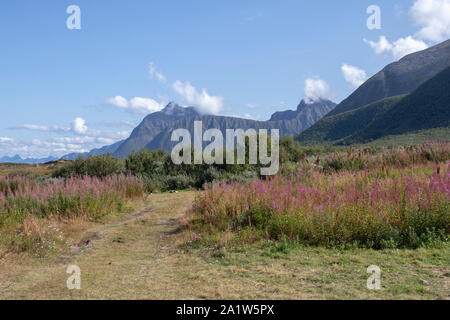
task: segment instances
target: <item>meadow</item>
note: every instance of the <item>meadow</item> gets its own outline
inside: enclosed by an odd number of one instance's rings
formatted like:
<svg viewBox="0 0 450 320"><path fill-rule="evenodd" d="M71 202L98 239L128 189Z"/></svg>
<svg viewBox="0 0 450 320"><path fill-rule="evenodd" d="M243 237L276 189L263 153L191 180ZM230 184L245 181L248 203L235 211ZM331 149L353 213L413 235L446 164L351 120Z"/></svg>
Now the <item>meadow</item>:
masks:
<svg viewBox="0 0 450 320"><path fill-rule="evenodd" d="M0 297L11 299L23 298L42 299L143 299L343 299L448 299L449 278L448 265L450 142L440 142L390 148L367 146L356 148L318 146L302 148L290 138L281 141L281 172L276 176L265 179L251 173L254 168L250 166L214 168L202 188L188 185L206 174L206 168L172 167L162 152L141 152L123 161L104 156L37 166L0 164ZM83 290L73 292L66 289L66 269L69 264L79 265L83 271ZM366 288L367 267L374 264L382 269L382 290L372 292ZM181 190L169 193L157 190Z"/></svg>
<svg viewBox="0 0 450 320"><path fill-rule="evenodd" d="M144 192L143 183L138 178L123 174L109 176L104 178L85 176L71 176L65 179L43 178L36 178L18 175L0 177L0 228L1 234L0 245L8 250L19 251L34 251L50 244L55 244L56 235L52 236L47 226L49 221L56 220L69 222L79 218L91 221L99 221L103 217L116 211L120 211L126 201L143 196Z"/></svg>
<svg viewBox="0 0 450 320"><path fill-rule="evenodd" d="M215 182L206 187L204 192L199 193L195 202L190 225L197 238L206 245L225 243L252 243L260 241L277 241L329 247L361 247L377 249L412 248L442 245L447 242L450 223L449 206L450 192L450 143L427 143L418 146L398 147L380 152L370 149L354 152L351 148L345 153L339 152L327 155L323 159L319 157L293 164L285 164L283 172L276 176L262 180L249 181Z"/></svg>

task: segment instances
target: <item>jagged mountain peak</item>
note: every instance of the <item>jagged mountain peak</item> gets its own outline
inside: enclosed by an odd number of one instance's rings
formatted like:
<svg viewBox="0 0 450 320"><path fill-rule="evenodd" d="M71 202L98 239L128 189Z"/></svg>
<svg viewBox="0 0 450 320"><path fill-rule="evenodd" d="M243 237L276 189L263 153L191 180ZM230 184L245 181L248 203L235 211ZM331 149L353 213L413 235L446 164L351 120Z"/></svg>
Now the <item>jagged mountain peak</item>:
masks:
<svg viewBox="0 0 450 320"><path fill-rule="evenodd" d="M152 119L159 119L178 118L182 118L186 117L199 115L199 114L194 107L183 107L178 104L174 102L170 102L165 108L160 111L152 113L151 114L147 116L147 118Z"/></svg>
<svg viewBox="0 0 450 320"><path fill-rule="evenodd" d="M275 113L271 116L270 121L289 120L299 118L310 118L310 125L318 120L324 116L333 109L336 105L335 103L329 100L320 99L316 101L309 102L304 99L298 105L296 110L289 110Z"/></svg>
<svg viewBox="0 0 450 320"><path fill-rule="evenodd" d="M302 99L298 106L297 107L297 111L299 111L299 112L309 107L317 107L333 105L333 104L336 105L335 103L327 99L324 99L320 98L317 100L309 100Z"/></svg>

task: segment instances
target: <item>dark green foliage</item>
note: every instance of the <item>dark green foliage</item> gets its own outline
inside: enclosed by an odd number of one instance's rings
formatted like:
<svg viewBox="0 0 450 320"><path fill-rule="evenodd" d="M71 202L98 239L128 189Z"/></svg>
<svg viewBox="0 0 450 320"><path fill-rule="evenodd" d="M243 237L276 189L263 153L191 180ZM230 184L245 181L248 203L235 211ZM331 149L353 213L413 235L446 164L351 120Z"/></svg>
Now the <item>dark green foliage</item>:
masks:
<svg viewBox="0 0 450 320"><path fill-rule="evenodd" d="M337 115L326 117L320 120L312 127L300 134L296 139L302 143L307 144L314 144L327 142L330 143L335 143L341 141L346 138L354 135L367 126L373 121L383 116L385 112L395 106L404 96L395 96L397 97L388 98L354 110L345 112Z"/></svg>
<svg viewBox="0 0 450 320"><path fill-rule="evenodd" d="M70 176L84 176L84 175L100 177L104 177L124 172L123 161L112 157L113 156L109 153L105 155L95 156L89 156L85 159L81 156L77 159L58 169L53 172L53 177L64 177L66 178Z"/></svg>

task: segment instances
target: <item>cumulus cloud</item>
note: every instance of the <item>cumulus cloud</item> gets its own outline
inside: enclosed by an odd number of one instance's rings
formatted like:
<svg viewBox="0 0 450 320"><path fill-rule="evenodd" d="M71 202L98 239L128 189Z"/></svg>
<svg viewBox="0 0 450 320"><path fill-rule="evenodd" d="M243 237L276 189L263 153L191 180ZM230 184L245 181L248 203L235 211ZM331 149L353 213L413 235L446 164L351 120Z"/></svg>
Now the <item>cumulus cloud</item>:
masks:
<svg viewBox="0 0 450 320"><path fill-rule="evenodd" d="M371 46L374 50L376 54L380 54L387 53L391 54L396 60L400 59L408 54L423 50L428 48L428 45L424 41L415 39L411 35L405 38L401 38L396 41L392 43L387 40L385 36L380 36L378 41L376 42L365 39L362 39Z"/></svg>
<svg viewBox="0 0 450 320"><path fill-rule="evenodd" d="M380 54L392 51L393 45L389 42L385 36L380 36L378 41L377 42L368 40L367 39L363 39L363 41L370 45L374 50L376 54Z"/></svg>
<svg viewBox="0 0 450 320"><path fill-rule="evenodd" d="M154 62L150 62L149 65L149 74L151 78L155 77L161 82L166 83L167 81L167 79L164 74L157 70L156 66L155 66Z"/></svg>
<svg viewBox="0 0 450 320"><path fill-rule="evenodd" d="M184 82L177 80L173 85L173 89L189 104L196 108L200 112L206 114L218 114L222 110L223 106L223 102L224 98L219 96L212 96L207 93L206 89L204 89L200 92L193 86L188 82Z"/></svg>
<svg viewBox="0 0 450 320"><path fill-rule="evenodd" d="M163 109L164 105L150 98L136 97L128 101L127 99L121 96L116 96L111 98L107 99L107 103L115 106L119 108L124 109L137 114L146 114L155 112L159 111Z"/></svg>
<svg viewBox="0 0 450 320"><path fill-rule="evenodd" d="M450 0L417 0L411 8L410 11L410 15L421 28L414 36L414 38L436 42L442 41L450 37Z"/></svg>
<svg viewBox="0 0 450 320"><path fill-rule="evenodd" d="M77 117L79 118L74 119L74 120L72 124L72 130L76 133L81 135L86 134L87 130L88 132L88 127L86 126L85 121L83 118Z"/></svg>
<svg viewBox="0 0 450 320"><path fill-rule="evenodd" d="M121 96L114 96L116 97L109 98L107 101L107 103L115 106L119 108L127 108L128 106L128 100Z"/></svg>
<svg viewBox="0 0 450 320"><path fill-rule="evenodd" d="M331 91L329 86L324 80L317 78L309 78L305 80L304 94L305 92L305 101L308 103L312 103L321 99L329 99L331 95Z"/></svg>
<svg viewBox="0 0 450 320"><path fill-rule="evenodd" d="M146 98L136 97L130 100L130 108L136 112L137 113L144 113L142 114L149 113L159 111L164 107L162 104L150 98Z"/></svg>
<svg viewBox="0 0 450 320"><path fill-rule="evenodd" d="M366 72L363 70L357 67L351 65L345 64L344 63L341 67L345 80L348 82L355 88L359 87L367 78Z"/></svg>

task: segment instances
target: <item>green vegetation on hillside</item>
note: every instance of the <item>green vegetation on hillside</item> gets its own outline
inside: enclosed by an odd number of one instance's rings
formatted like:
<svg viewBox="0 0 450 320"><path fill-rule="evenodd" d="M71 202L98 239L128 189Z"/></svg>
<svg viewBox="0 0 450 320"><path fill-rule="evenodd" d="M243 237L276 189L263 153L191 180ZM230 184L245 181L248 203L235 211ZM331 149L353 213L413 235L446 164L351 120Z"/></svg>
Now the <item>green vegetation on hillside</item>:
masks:
<svg viewBox="0 0 450 320"><path fill-rule="evenodd" d="M387 110L383 116L373 120L368 126L361 131L356 133L350 138L345 141L348 143L361 142L377 139L387 135L393 135L406 133L414 131L450 126L450 68L448 68L435 77L425 83L412 93L397 103L394 107Z"/></svg>
<svg viewBox="0 0 450 320"><path fill-rule="evenodd" d="M347 145L358 143L365 143L388 136L416 133L422 130L428 130L440 128L448 128L450 124L450 67L422 85L412 93L406 96L398 96L384 99L360 108L324 118L319 121L312 127L299 135L296 139L304 144L317 144L326 143Z"/></svg>
<svg viewBox="0 0 450 320"><path fill-rule="evenodd" d="M296 139L297 140L304 144L336 143L344 139L353 135L371 123L375 119L381 118L385 112L395 106L404 96L398 96L394 97L388 98L382 100L360 108L324 118L320 120L312 127L300 134Z"/></svg>

